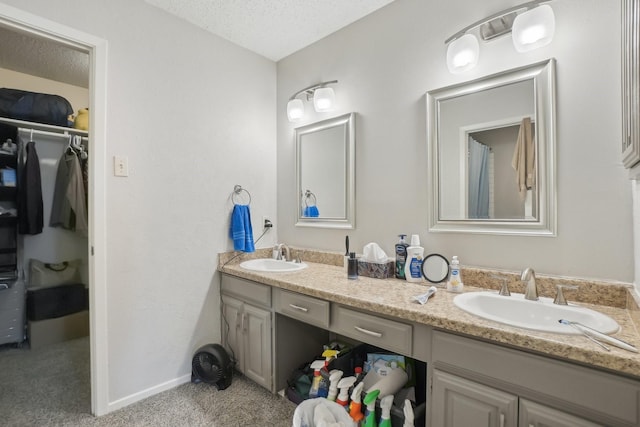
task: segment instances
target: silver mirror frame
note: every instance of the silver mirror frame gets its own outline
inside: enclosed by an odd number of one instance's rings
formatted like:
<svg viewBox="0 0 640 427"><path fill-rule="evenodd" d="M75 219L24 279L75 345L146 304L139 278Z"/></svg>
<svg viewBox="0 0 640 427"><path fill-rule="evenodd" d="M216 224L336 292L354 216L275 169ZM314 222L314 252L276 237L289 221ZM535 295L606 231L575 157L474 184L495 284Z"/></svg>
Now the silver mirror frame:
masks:
<svg viewBox="0 0 640 427"><path fill-rule="evenodd" d="M426 97L428 158L429 172L428 199L430 203L428 214L429 231L507 235L548 236L555 237L557 233L556 143L555 137L556 119L555 58L543 62L499 73L471 81L427 92ZM537 220L500 220L474 219L448 220L440 219L439 211L440 207L439 159L438 142L439 134L438 125L440 117L439 102L448 99L528 79L534 79L537 160L537 180L539 192L539 214Z"/></svg>
<svg viewBox="0 0 640 427"><path fill-rule="evenodd" d="M355 228L355 118L356 114L352 112L344 115L314 123L299 127L295 129L296 156L296 222L296 226L306 227L327 228L350 229ZM345 125L345 181L346 185L345 192L345 218L302 217L300 210L300 202L299 197L306 190L301 187L301 151L300 149L301 137L307 134L338 126ZM327 171L328 174L333 171Z"/></svg>

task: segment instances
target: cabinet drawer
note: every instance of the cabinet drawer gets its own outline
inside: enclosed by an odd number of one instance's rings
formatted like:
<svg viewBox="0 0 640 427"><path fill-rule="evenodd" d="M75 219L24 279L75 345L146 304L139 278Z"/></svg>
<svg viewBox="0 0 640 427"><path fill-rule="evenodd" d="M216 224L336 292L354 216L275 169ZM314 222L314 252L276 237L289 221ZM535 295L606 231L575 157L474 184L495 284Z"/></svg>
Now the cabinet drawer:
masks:
<svg viewBox="0 0 640 427"><path fill-rule="evenodd" d="M223 293L236 296L247 302L253 302L267 307L271 307L271 287L247 280L223 274L222 278L221 287Z"/></svg>
<svg viewBox="0 0 640 427"><path fill-rule="evenodd" d="M274 307L277 312L319 327L325 328L329 328L330 302L289 291L281 290L276 290L274 297Z"/></svg>
<svg viewBox="0 0 640 427"><path fill-rule="evenodd" d="M332 308L331 317L332 331L358 340L373 345L401 354L408 355L412 355L412 327L411 325L346 308L342 306L336 305Z"/></svg>

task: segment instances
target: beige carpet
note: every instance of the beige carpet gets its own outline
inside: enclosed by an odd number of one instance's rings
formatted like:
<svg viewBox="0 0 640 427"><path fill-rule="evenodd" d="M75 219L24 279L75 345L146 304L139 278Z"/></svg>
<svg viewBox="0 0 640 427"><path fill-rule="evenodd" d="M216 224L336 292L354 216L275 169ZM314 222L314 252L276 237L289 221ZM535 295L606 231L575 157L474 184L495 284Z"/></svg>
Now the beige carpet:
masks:
<svg viewBox="0 0 640 427"><path fill-rule="evenodd" d="M235 376L230 387L221 391L208 384L185 384L104 416L95 418L90 414L89 345L88 337L49 346L37 351L25 349L4 348L0 350L0 425L17 427L66 426L107 426L111 427L142 426L202 426L225 427L263 426L290 427L295 405L240 376Z"/></svg>

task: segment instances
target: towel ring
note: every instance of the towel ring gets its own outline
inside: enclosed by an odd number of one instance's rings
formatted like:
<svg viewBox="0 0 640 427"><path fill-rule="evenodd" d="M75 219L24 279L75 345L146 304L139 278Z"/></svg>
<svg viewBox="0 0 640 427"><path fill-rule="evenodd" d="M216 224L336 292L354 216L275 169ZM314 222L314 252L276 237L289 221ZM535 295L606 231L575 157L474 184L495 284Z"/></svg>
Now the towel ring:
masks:
<svg viewBox="0 0 640 427"><path fill-rule="evenodd" d="M247 195L249 199L247 203L245 204L249 205L251 202L251 195L247 190L243 188L239 185L235 185L234 188L233 192L231 197L234 204L240 204L236 201L235 197L238 196L244 191Z"/></svg>
<svg viewBox="0 0 640 427"><path fill-rule="evenodd" d="M313 202L312 206L315 206L317 203L317 199L314 193L307 189L304 196L305 197L304 202L307 207L309 206L309 199L312 198L313 198Z"/></svg>

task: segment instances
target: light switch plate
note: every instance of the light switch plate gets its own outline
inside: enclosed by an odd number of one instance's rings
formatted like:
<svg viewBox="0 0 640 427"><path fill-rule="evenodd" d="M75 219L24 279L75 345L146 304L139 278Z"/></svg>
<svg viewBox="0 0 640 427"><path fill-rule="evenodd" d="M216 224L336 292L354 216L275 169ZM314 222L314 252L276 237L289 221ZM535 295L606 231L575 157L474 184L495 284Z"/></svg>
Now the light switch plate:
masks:
<svg viewBox="0 0 640 427"><path fill-rule="evenodd" d="M128 177L128 156L119 156L115 155L114 158L114 176L121 177Z"/></svg>

